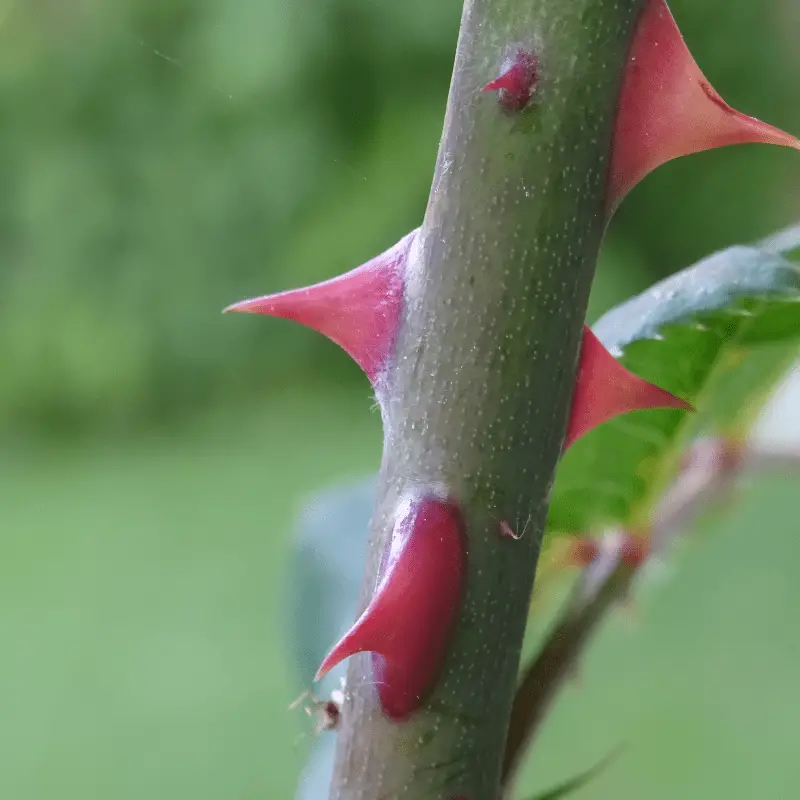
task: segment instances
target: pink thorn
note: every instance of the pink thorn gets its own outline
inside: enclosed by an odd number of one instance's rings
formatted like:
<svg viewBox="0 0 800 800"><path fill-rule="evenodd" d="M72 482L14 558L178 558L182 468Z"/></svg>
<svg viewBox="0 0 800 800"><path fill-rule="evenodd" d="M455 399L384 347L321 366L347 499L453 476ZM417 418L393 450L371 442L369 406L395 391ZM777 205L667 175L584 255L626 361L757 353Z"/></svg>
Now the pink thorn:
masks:
<svg viewBox="0 0 800 800"><path fill-rule="evenodd" d="M631 411L660 408L694 410L687 402L648 382L626 369L611 355L588 327L584 326L578 371L564 448L568 448L579 438L597 426L617 416Z"/></svg>
<svg viewBox="0 0 800 800"><path fill-rule="evenodd" d="M460 511L455 503L431 495L412 500L396 522L387 561L378 589L363 614L326 657L315 676L317 681L343 660L359 652L372 652L379 697L384 711L391 719L402 719L418 708L431 687L444 658L450 634L461 599L466 575L465 531Z"/></svg>
<svg viewBox="0 0 800 800"><path fill-rule="evenodd" d="M498 102L509 110L519 111L530 101L538 81L538 61L536 57L522 49L518 49L514 58L504 64L504 72L480 90L484 92L491 91L499 91Z"/></svg>
<svg viewBox="0 0 800 800"><path fill-rule="evenodd" d="M416 230L408 234L390 249L350 272L313 286L247 300L228 307L225 311L246 312L280 317L296 321L321 333L342 347L359 365L373 383L383 367L393 345L399 321L403 299L403 280L407 257Z"/></svg>
<svg viewBox="0 0 800 800"><path fill-rule="evenodd" d="M767 143L800 149L800 140L778 129L733 109L716 93L690 54L665 0L647 0L637 24L624 79L616 124L609 179L609 205L612 212L631 189L644 177L659 166L675 158L727 145L746 143Z"/></svg>

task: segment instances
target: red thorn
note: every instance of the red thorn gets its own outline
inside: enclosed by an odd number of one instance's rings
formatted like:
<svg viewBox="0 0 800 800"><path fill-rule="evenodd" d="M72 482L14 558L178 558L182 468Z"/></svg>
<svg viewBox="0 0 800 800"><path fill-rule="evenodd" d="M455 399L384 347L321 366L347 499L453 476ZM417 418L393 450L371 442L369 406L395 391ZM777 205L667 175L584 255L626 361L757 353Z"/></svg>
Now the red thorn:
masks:
<svg viewBox="0 0 800 800"><path fill-rule="evenodd" d="M363 614L326 657L315 676L317 681L343 660L359 652L372 652L376 683L383 711L392 719L402 719L418 708L430 688L443 661L450 634L461 599L466 574L465 527L458 507L454 502L429 495L415 498L406 504L395 525L387 560L378 589Z"/></svg>
<svg viewBox="0 0 800 800"><path fill-rule="evenodd" d="M646 381L623 367L606 349L588 327L584 325L579 365L568 428L564 446L565 450L579 438L597 426L621 414L638 410L661 408L693 410L692 406L685 401Z"/></svg>
<svg viewBox="0 0 800 800"><path fill-rule="evenodd" d="M408 234L393 247L359 267L345 274L313 286L247 300L230 306L224 310L269 315L294 320L321 333L342 347L359 365L373 383L383 367L393 345L403 301L403 278L408 253L416 230Z"/></svg>
<svg viewBox="0 0 800 800"><path fill-rule="evenodd" d="M714 90L690 54L665 0L647 0L637 24L624 78L617 119L610 171L609 204L613 211L626 194L645 176L659 166L675 158L727 145L746 143L767 143L800 149L800 141L780 130L731 108Z"/></svg>
<svg viewBox="0 0 800 800"><path fill-rule="evenodd" d="M503 65L504 69L501 75L484 86L480 91L499 91L498 102L509 110L519 111L530 101L538 81L538 60L534 55L522 49L518 49L513 59L509 60Z"/></svg>

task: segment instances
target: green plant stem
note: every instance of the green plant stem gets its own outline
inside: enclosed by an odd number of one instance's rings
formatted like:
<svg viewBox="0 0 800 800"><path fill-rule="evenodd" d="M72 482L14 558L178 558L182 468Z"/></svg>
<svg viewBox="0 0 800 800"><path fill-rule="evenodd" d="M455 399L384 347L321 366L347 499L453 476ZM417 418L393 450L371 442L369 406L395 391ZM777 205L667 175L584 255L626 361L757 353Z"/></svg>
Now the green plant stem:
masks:
<svg viewBox="0 0 800 800"><path fill-rule="evenodd" d="M636 570L618 563L600 584L590 601L585 602L578 599L582 589L580 582L575 597L551 631L536 657L524 671L513 706L503 765L504 797L510 797L523 757L532 744L558 693L570 677L577 673L580 659L591 638L610 610L630 589Z"/></svg>
<svg viewBox="0 0 800 800"><path fill-rule="evenodd" d="M530 748L558 693L579 669L579 663L592 637L617 603L629 594L639 569L622 564L618 553L610 552L586 569L576 585L571 598L539 650L536 657L524 670L514 701L503 763L503 783L507 797L513 788L525 752ZM681 474L661 501L651 533L651 541L655 554L665 550L674 536L687 527L697 515L717 498L730 490L741 473L742 464L729 470L722 459L713 459L706 463L699 462Z"/></svg>
<svg viewBox="0 0 800 800"><path fill-rule="evenodd" d="M385 446L362 599L363 608L375 586L380 556L386 547L398 498L407 487L443 484L460 500L467 523L469 562L466 594L445 662L429 700L404 723L392 723L381 712L375 695L370 658L362 655L351 660L330 797L339 800L456 800L497 800L502 759L534 575L553 477L565 433L586 306L605 223L606 178L613 123L629 41L640 0L466 0L436 171L422 230L410 258L405 314L388 377L384 408ZM536 52L542 74L534 105L518 114L503 112L494 95L480 91L518 46ZM498 535L501 520L527 532L519 541Z"/></svg>
<svg viewBox="0 0 800 800"><path fill-rule="evenodd" d="M579 580L569 601L539 650L536 657L524 670L514 701L503 763L503 782L505 794L509 797L526 751L530 748L558 693L580 668L580 661L593 636L618 602L629 595L639 570L620 563L619 554L611 552L586 570ZM717 501L728 498L742 477L768 473L797 472L800 467L800 453L791 448L778 449L756 445L748 446L741 455L741 460L730 460L725 456L725 441L710 439L696 442L692 450L693 462L676 479L659 503L651 533L651 557L659 555L668 549L674 539L688 528L698 516L713 507Z"/></svg>

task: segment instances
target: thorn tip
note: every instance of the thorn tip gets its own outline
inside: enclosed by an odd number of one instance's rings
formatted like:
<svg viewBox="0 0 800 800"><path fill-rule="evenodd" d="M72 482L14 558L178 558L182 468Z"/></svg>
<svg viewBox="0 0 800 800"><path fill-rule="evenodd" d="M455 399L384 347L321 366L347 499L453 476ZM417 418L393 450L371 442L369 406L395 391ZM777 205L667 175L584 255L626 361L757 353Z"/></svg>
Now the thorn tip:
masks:
<svg viewBox="0 0 800 800"><path fill-rule="evenodd" d="M223 313L234 312L253 313L290 319L316 330L342 347L359 365L374 384L384 366L393 346L402 308L403 296L403 283L408 253L416 231L412 231L393 247L357 268L337 277L312 286L249 299L228 306Z"/></svg>
<svg viewBox="0 0 800 800"><path fill-rule="evenodd" d="M675 409L694 411L692 405L662 388L648 382L628 370L613 357L589 328L584 326L578 369L569 422L564 447L565 451L579 438L603 423L619 415L637 410L654 409Z"/></svg>

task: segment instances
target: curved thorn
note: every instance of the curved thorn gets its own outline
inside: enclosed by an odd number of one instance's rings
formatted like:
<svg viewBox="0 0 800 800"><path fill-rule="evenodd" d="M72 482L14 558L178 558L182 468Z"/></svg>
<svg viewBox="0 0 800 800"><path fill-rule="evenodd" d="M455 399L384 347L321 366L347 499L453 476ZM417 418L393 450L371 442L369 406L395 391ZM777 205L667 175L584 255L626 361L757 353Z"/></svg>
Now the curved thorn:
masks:
<svg viewBox="0 0 800 800"><path fill-rule="evenodd" d="M646 381L628 370L613 357L588 327L584 325L578 371L564 448L565 450L579 438L597 426L615 417L628 412L647 409L666 408L694 410L690 404L659 387Z"/></svg>
<svg viewBox="0 0 800 800"><path fill-rule="evenodd" d="M800 149L798 139L753 117L747 116L728 105L713 88L694 60L685 43L665 0L647 0L638 21L626 68L616 123L609 177L609 209L612 213L627 193L644 177L659 166L675 158L727 145L746 143L766 143Z"/></svg>
<svg viewBox="0 0 800 800"><path fill-rule="evenodd" d="M393 719L404 718L419 706L431 687L444 657L451 629L460 603L466 572L465 538L462 518L456 503L431 495L416 498L405 504L393 531L390 549L377 591L361 617L328 654L319 668L315 679L319 680L341 661L359 652L372 652L379 697L384 712Z"/></svg>
<svg viewBox="0 0 800 800"><path fill-rule="evenodd" d="M408 252L416 230L408 234L390 249L353 270L330 280L308 287L250 299L229 306L225 311L261 314L291 319L317 331L341 346L359 365L373 383L382 369L391 350L399 322L403 299L403 280Z"/></svg>

